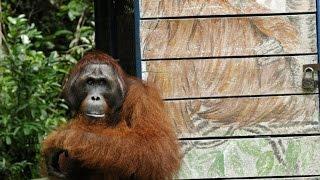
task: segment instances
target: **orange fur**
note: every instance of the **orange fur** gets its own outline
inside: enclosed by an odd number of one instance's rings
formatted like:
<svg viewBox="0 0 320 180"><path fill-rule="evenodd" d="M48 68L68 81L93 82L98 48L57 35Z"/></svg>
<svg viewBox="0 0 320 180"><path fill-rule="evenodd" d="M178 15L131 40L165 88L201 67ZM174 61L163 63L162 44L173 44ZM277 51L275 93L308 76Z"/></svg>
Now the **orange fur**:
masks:
<svg viewBox="0 0 320 180"><path fill-rule="evenodd" d="M111 58L100 53L93 53L84 57L84 61L80 61L78 65L71 72L71 77L78 73L83 65L90 63L91 60L108 63L115 67L117 72L123 77L127 86L127 91L126 98L121 109L119 122L114 125L107 124L100 121L91 121L79 114L66 125L51 133L43 142L42 151L43 155L48 158L54 149L63 149L67 150L70 158L65 158L64 162L71 158L79 162L81 167L89 169L87 173L81 172L93 179L128 179L134 177L133 179L171 179L178 170L180 166L181 157L178 144L177 139L171 124L165 112L163 103L157 91L148 84L132 77L126 76L117 64ZM60 167L67 168L66 163Z"/></svg>

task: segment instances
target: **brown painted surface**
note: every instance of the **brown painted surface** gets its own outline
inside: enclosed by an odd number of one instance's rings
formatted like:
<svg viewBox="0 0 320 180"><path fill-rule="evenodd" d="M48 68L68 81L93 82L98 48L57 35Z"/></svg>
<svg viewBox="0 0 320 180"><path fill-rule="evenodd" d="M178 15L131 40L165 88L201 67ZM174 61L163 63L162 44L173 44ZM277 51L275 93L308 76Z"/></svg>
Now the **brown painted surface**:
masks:
<svg viewBox="0 0 320 180"><path fill-rule="evenodd" d="M264 97L236 98L202 99L190 100L168 101L165 102L168 113L174 124L179 137L203 137L226 136L266 135L277 134L307 134L316 132L320 132L319 111L319 102L318 95L297 95L295 96L278 96Z"/></svg>
<svg viewBox="0 0 320 180"><path fill-rule="evenodd" d="M179 19L147 20L141 21L141 47L142 59L173 58L198 57L240 56L253 55L264 55L306 53L316 53L316 30L315 15L291 15L289 16L275 16L253 17L243 17L213 18Z"/></svg>
<svg viewBox="0 0 320 180"><path fill-rule="evenodd" d="M316 29L315 0L140 0L140 16L149 20L144 19L140 20L140 35L143 79L153 83L158 87L164 98L171 99L165 101L166 108L180 138L200 138L200 140L181 140L184 154L184 163L177 178L184 179L238 177L249 177L286 176L290 179L304 179L289 176L320 175L319 136L281 137L256 137L260 135L287 135L320 133L319 108L319 96L316 90L309 94L301 89L302 69L302 64L316 63L317 56L313 55L300 56L296 54L316 53ZM294 13L305 13L309 14L294 15ZM172 19L165 17L177 17ZM226 136L226 139L218 139Z"/></svg>
<svg viewBox="0 0 320 180"><path fill-rule="evenodd" d="M291 56L289 57L272 57L229 59L209 59L203 60L199 59L189 60L174 60L146 61L142 62L143 66L143 79L154 83L162 93L163 98L208 97L232 96L247 95L288 94L299 93L304 93L301 85L303 74L302 68L303 64L317 63L317 56Z"/></svg>
<svg viewBox="0 0 320 180"><path fill-rule="evenodd" d="M191 16L219 15L247 14L258 14L281 13L311 12L316 12L315 5L315 0L140 0L140 14L142 18L163 17Z"/></svg>

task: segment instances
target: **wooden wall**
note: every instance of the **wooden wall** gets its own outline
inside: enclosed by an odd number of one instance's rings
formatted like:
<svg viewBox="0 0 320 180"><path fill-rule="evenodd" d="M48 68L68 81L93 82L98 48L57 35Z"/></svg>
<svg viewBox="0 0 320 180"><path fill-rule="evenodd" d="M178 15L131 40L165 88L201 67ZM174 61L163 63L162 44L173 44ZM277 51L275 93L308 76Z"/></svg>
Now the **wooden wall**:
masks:
<svg viewBox="0 0 320 180"><path fill-rule="evenodd" d="M161 92L170 116L180 139L184 155L183 166L177 178L219 178L251 177L303 179L320 176L320 137L319 108L319 94L317 89L313 92L306 92L300 87L303 74L302 64L317 63L316 18L316 0L139 0L139 48L141 59L142 78L155 84Z"/></svg>

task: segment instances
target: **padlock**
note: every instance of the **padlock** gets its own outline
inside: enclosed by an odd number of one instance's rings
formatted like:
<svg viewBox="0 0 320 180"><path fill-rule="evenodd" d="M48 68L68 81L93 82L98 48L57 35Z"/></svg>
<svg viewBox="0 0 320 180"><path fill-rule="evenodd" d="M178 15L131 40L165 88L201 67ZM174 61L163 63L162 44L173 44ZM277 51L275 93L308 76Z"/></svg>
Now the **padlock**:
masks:
<svg viewBox="0 0 320 180"><path fill-rule="evenodd" d="M305 68L304 70L302 82L302 87L304 91L313 92L316 88L315 73L313 68L309 67Z"/></svg>

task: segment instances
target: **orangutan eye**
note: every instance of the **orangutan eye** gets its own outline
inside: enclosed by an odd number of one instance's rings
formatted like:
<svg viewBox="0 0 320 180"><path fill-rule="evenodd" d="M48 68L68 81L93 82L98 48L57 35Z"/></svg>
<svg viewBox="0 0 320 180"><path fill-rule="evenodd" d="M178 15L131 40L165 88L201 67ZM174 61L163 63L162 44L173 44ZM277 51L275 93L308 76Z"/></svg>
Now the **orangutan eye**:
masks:
<svg viewBox="0 0 320 180"><path fill-rule="evenodd" d="M105 79L100 79L99 81L99 85L106 85L107 83Z"/></svg>
<svg viewBox="0 0 320 180"><path fill-rule="evenodd" d="M94 80L91 78L90 77L87 81L87 84L90 85L94 85Z"/></svg>

